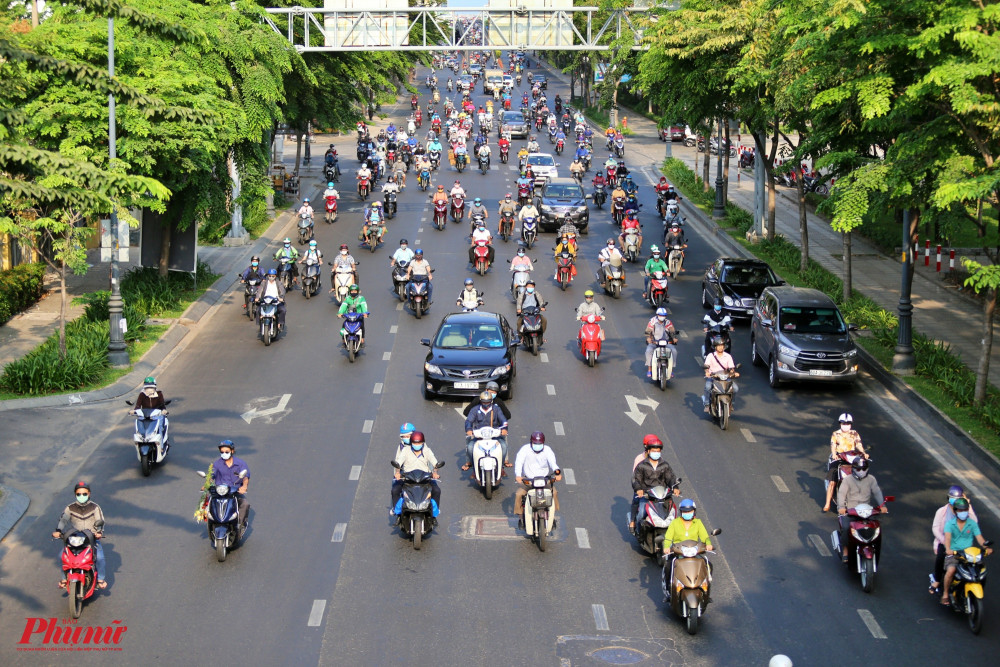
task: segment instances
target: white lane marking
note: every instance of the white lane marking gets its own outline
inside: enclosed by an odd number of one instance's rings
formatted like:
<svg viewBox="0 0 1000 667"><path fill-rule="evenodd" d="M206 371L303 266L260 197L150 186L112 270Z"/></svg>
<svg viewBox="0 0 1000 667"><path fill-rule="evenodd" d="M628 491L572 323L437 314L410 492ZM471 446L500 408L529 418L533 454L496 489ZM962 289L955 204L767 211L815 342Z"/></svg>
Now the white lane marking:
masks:
<svg viewBox="0 0 1000 667"><path fill-rule="evenodd" d="M465 417L464 410L460 407L454 407L454 409L460 416Z"/></svg>
<svg viewBox="0 0 1000 667"><path fill-rule="evenodd" d="M547 384L546 387L547 394L552 396L556 395L556 393L555 386L551 384Z"/></svg>
<svg viewBox="0 0 1000 667"><path fill-rule="evenodd" d="M866 609L858 609L857 612L875 639L887 639L887 636L881 628L870 611Z"/></svg>
<svg viewBox="0 0 1000 667"><path fill-rule="evenodd" d="M373 424L373 420L365 420L363 425L362 432L368 434L372 432Z"/></svg>
<svg viewBox="0 0 1000 667"><path fill-rule="evenodd" d="M748 428L740 428L741 432L744 437L748 442L752 443L756 442L756 439Z"/></svg>
<svg viewBox="0 0 1000 667"><path fill-rule="evenodd" d="M362 466L358 465L353 465L349 474L349 481L355 481L359 480L362 469Z"/></svg>
<svg viewBox="0 0 1000 667"><path fill-rule="evenodd" d="M578 543L578 547L582 549L590 549L589 537L586 529L581 527L576 527L575 530L576 538Z"/></svg>
<svg viewBox="0 0 1000 667"><path fill-rule="evenodd" d="M427 219L426 216L422 216L424 217L421 217L420 222L422 223L426 222Z"/></svg>
<svg viewBox="0 0 1000 667"><path fill-rule="evenodd" d="M686 331L683 331L679 332L678 337L681 339L688 339L688 335Z"/></svg>
<svg viewBox="0 0 1000 667"><path fill-rule="evenodd" d="M703 366L704 362L704 357L703 357L699 355L694 355L693 358L695 361L699 366Z"/></svg>
<svg viewBox="0 0 1000 667"><path fill-rule="evenodd" d="M542 363L548 363L549 359L547 353L542 352L539 356Z"/></svg>
<svg viewBox="0 0 1000 667"><path fill-rule="evenodd" d="M556 435L563 436L565 435L563 424L561 421L554 421L554 428Z"/></svg>
<svg viewBox="0 0 1000 667"><path fill-rule="evenodd" d="M778 491L784 493L788 493L789 489L781 477L777 475L771 475L771 479Z"/></svg>
<svg viewBox="0 0 1000 667"><path fill-rule="evenodd" d="M347 523L337 523L334 530L331 541L334 542L342 542L346 533Z"/></svg>
<svg viewBox="0 0 1000 667"><path fill-rule="evenodd" d="M828 548L821 536L814 534L810 534L807 539L819 553L822 557L828 557L832 556L832 552Z"/></svg>
<svg viewBox="0 0 1000 667"><path fill-rule="evenodd" d="M421 241L418 237L415 241L415 244L419 246L421 243Z"/></svg>
<svg viewBox="0 0 1000 667"><path fill-rule="evenodd" d="M423 226L418 228L418 233L422 233L424 230Z"/></svg>
<svg viewBox="0 0 1000 667"><path fill-rule="evenodd" d="M576 485L575 474L573 470L569 468L563 468L562 471L565 483L565 484L570 485Z"/></svg>
<svg viewBox="0 0 1000 667"><path fill-rule="evenodd" d="M570 659L568 658L560 658L560 667L572 667L572 663Z"/></svg>
<svg viewBox="0 0 1000 667"><path fill-rule="evenodd" d="M373 394L381 394L383 387L383 383L376 383L374 386L373 390Z"/></svg>
<svg viewBox="0 0 1000 667"><path fill-rule="evenodd" d="M599 631L608 631L610 630L604 605L600 604L592 604L592 611L595 622L596 628Z"/></svg>
<svg viewBox="0 0 1000 667"><path fill-rule="evenodd" d="M383 353L382 361L389 361L391 358L391 352L387 351Z"/></svg>
<svg viewBox="0 0 1000 667"><path fill-rule="evenodd" d="M308 619L307 624L308 627L319 627L325 610L326 604L326 600L314 600Z"/></svg>
<svg viewBox="0 0 1000 667"><path fill-rule="evenodd" d="M405 305L401 302L396 305L396 310L398 311L402 311L404 306Z"/></svg>
<svg viewBox="0 0 1000 667"><path fill-rule="evenodd" d="M398 325L392 325L389 329L389 333L392 334L396 334L398 331ZM402 303L400 303L397 307L397 309L401 309Z"/></svg>

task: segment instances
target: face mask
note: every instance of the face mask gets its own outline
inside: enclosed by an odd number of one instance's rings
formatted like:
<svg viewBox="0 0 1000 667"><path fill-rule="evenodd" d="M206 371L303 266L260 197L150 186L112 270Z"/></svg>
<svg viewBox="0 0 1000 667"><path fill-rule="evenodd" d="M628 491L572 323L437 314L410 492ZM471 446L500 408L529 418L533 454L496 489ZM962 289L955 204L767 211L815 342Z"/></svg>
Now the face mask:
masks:
<svg viewBox="0 0 1000 667"><path fill-rule="evenodd" d="M853 473L856 478L860 480L865 478L867 476L868 472L869 471L864 470L860 470Z"/></svg>
<svg viewBox="0 0 1000 667"><path fill-rule="evenodd" d="M962 512L957 512L956 515L959 520L963 520L963 521L968 519L969 513L968 511L960 511Z"/></svg>
<svg viewBox="0 0 1000 667"><path fill-rule="evenodd" d="M85 504L87 503L89 499L89 495L85 495L79 494L76 497L77 502L81 504Z"/></svg>
<svg viewBox="0 0 1000 667"><path fill-rule="evenodd" d="M401 444L405 445L409 445L410 443L410 436L401 436L400 438Z"/></svg>
<svg viewBox="0 0 1000 667"><path fill-rule="evenodd" d="M666 319L665 317L659 316L658 315L657 320L661 323L665 323Z"/></svg>
<svg viewBox="0 0 1000 667"><path fill-rule="evenodd" d="M714 310L716 313L720 313L722 309L722 307L720 306L716 306L715 305Z"/></svg>
<svg viewBox="0 0 1000 667"><path fill-rule="evenodd" d="M255 268L259 266L258 262L252 262L251 266Z"/></svg>
<svg viewBox="0 0 1000 667"><path fill-rule="evenodd" d="M534 452L538 453L542 452L544 446L545 445L536 443L537 444L532 444L531 447Z"/></svg>
<svg viewBox="0 0 1000 667"><path fill-rule="evenodd" d="M423 443L412 443L411 446L413 450L414 451L418 452L422 450L424 446Z"/></svg>
<svg viewBox="0 0 1000 667"><path fill-rule="evenodd" d="M348 253L349 252L345 249L346 250L341 250L340 253L342 255L347 255Z"/></svg>
<svg viewBox="0 0 1000 667"><path fill-rule="evenodd" d="M522 251L518 251L518 253L517 253L519 257L523 257L525 253Z"/></svg>
<svg viewBox="0 0 1000 667"><path fill-rule="evenodd" d="M850 431L851 429L851 424L841 424L841 431L846 433Z"/></svg>
<svg viewBox="0 0 1000 667"><path fill-rule="evenodd" d="M526 292L530 294L534 293L534 288L532 287L528 287L527 289L526 287Z"/></svg>
<svg viewBox="0 0 1000 667"><path fill-rule="evenodd" d="M228 460L231 458L232 454L231 452L225 452L220 454L221 458L224 460Z"/></svg>
<svg viewBox="0 0 1000 667"><path fill-rule="evenodd" d="M681 515L682 519L687 520L687 521L692 520L694 516L694 512L682 512Z"/></svg>
<svg viewBox="0 0 1000 667"><path fill-rule="evenodd" d="M657 461L661 459L662 453L657 451L651 451L649 455L651 460Z"/></svg>

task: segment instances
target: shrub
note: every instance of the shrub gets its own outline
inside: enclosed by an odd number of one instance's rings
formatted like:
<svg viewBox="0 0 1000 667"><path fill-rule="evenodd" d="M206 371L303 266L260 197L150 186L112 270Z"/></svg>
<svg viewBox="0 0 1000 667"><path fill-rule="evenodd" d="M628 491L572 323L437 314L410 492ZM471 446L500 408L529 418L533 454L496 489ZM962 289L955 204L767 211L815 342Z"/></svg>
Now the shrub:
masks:
<svg viewBox="0 0 1000 667"><path fill-rule="evenodd" d="M39 262L19 265L7 270L0 271L0 326L14 316L32 305L42 296L45 272L45 264Z"/></svg>
<svg viewBox="0 0 1000 667"><path fill-rule="evenodd" d="M107 349L109 342L109 330L106 322L92 322L82 318L68 323L66 327L67 358L63 361L59 359L58 333L54 333L40 346L26 356L7 365L0 380L0 386L12 392L27 395L73 390L96 381L108 366Z"/></svg>

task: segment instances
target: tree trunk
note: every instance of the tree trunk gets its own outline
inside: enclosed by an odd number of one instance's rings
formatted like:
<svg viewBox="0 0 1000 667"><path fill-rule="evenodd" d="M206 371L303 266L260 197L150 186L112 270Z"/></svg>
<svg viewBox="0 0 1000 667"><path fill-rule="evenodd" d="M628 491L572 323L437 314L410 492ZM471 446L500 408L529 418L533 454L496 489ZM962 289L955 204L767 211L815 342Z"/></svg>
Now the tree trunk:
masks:
<svg viewBox="0 0 1000 667"><path fill-rule="evenodd" d="M852 251L852 243L851 232L843 232L843 258L844 270L842 282L843 282L843 299L845 303L850 299L852 291L852 259L851 255Z"/></svg>
<svg viewBox="0 0 1000 667"><path fill-rule="evenodd" d="M174 215L165 215L161 217L161 246L158 267L158 275L165 280L168 274L170 248L174 219Z"/></svg>
<svg viewBox="0 0 1000 667"><path fill-rule="evenodd" d="M709 147L710 136L705 136L705 148L703 168L703 192L707 193L709 191L710 169L710 155L711 155Z"/></svg>
<svg viewBox="0 0 1000 667"><path fill-rule="evenodd" d="M723 159L723 204L728 203L728 190L729 180L730 158L728 147L730 139L730 134L729 121L725 120L724 137L726 149Z"/></svg>
<svg viewBox="0 0 1000 667"><path fill-rule="evenodd" d="M993 339L993 323L997 300L997 288L988 288L985 294L982 348L976 374L976 381L973 401L976 406L982 406L987 394L989 379L990 358Z"/></svg>
<svg viewBox="0 0 1000 667"><path fill-rule="evenodd" d="M768 204L768 239L774 239L776 235L776 193L774 169L774 163L777 152L778 143L780 132L780 122L777 116L773 119L774 129L774 133L770 150L767 154L767 158L765 164L767 172Z"/></svg>
<svg viewBox="0 0 1000 667"><path fill-rule="evenodd" d="M807 212L803 178L802 178L800 169L800 175L795 179L796 183L798 210L800 237L800 271L804 272L808 269L809 253L808 233L807 220Z"/></svg>
<svg viewBox="0 0 1000 667"><path fill-rule="evenodd" d="M31 24L33 28L38 27L39 25L39 19L38 0L29 0L31 7Z"/></svg>
<svg viewBox="0 0 1000 667"><path fill-rule="evenodd" d="M298 175L300 167L300 161L302 149L302 138L303 136L301 132L297 132L296 137L296 151L295 164L293 174Z"/></svg>
<svg viewBox="0 0 1000 667"><path fill-rule="evenodd" d="M59 334L59 341L60 361L65 362L67 358L66 337L66 314L68 300L66 280L66 275L67 267L64 261L59 268L60 292ZM72 227L68 233L72 235Z"/></svg>

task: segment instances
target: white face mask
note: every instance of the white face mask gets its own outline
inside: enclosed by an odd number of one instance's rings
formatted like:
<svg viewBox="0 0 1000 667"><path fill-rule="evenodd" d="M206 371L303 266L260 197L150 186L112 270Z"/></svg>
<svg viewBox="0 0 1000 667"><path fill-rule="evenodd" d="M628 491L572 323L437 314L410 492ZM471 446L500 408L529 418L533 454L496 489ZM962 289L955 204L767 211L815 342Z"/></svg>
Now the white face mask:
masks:
<svg viewBox="0 0 1000 667"><path fill-rule="evenodd" d="M661 459L662 453L658 451L651 451L649 454L651 460L657 461Z"/></svg>
<svg viewBox="0 0 1000 667"><path fill-rule="evenodd" d="M536 453L541 453L544 448L544 444L540 444L536 443L531 445L532 450Z"/></svg>
<svg viewBox="0 0 1000 667"><path fill-rule="evenodd" d="M220 453L221 458L224 460L228 460L231 458L232 454L231 452L227 452L223 453Z"/></svg>
<svg viewBox="0 0 1000 667"><path fill-rule="evenodd" d="M346 256L348 254L348 250L345 249L340 251L341 254ZM378 211L374 211L372 212L376 212Z"/></svg>
<svg viewBox="0 0 1000 667"><path fill-rule="evenodd" d="M840 429L841 427L841 431L846 433L847 432L851 431L852 424L841 424Z"/></svg>
<svg viewBox="0 0 1000 667"><path fill-rule="evenodd" d="M86 504L89 500L89 495L78 495L77 494L76 499L79 504Z"/></svg>

